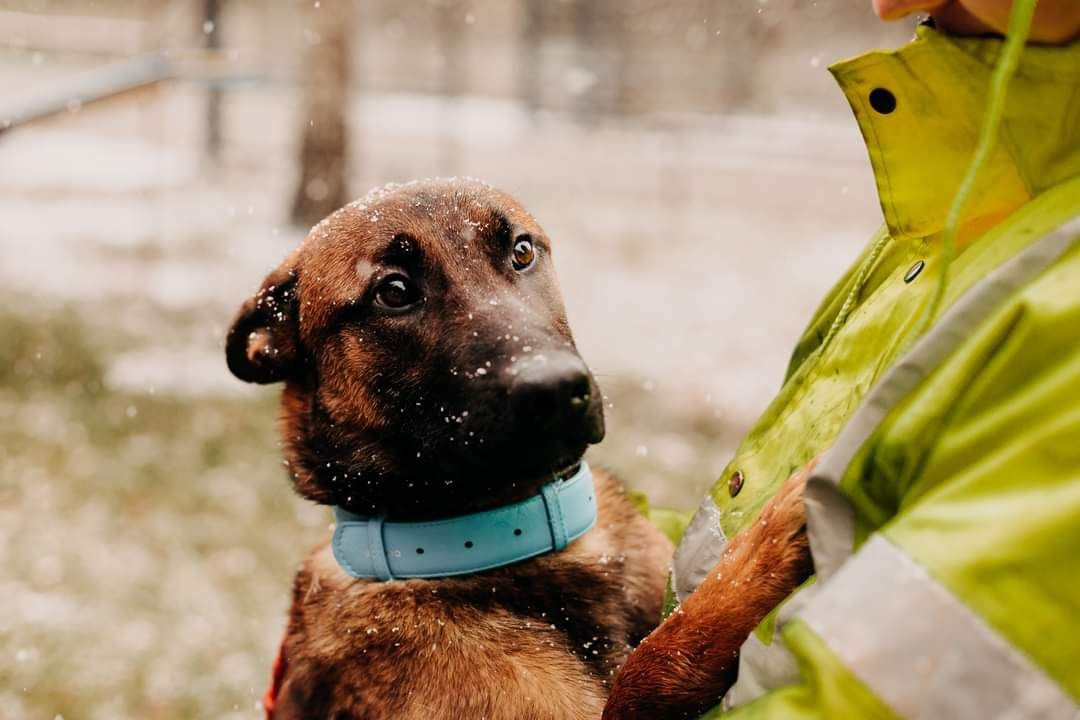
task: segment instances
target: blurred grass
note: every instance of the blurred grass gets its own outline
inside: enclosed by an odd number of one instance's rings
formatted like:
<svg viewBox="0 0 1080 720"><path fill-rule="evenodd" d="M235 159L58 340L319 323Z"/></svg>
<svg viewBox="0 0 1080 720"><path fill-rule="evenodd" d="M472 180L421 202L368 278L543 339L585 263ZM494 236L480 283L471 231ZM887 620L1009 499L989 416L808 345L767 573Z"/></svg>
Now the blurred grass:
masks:
<svg viewBox="0 0 1080 720"><path fill-rule="evenodd" d="M293 498L282 470L273 427L277 393L266 391L246 397L176 397L108 391L104 385L106 349L123 343L107 325L72 308L17 312L15 302L4 303L0 318L0 462L0 648L0 716L7 718L107 718L254 717L284 620L294 565L329 521L327 513Z"/></svg>
<svg viewBox="0 0 1080 720"><path fill-rule="evenodd" d="M168 347L192 342L191 317L159 308L88 304L61 307L0 297L0 428L0 666L0 719L261 718L258 704L282 630L295 566L331 522L328 512L294 497L283 471L276 430L277 389L237 387L243 395L176 395L118 390L107 385L109 362L118 352L149 345ZM615 471L629 486L645 491L654 505L692 508L724 459L724 438L733 432L708 402L668 396L640 380L601 377L608 401L609 438L591 453L592 461ZM141 323L117 322L121 312L138 312Z"/></svg>

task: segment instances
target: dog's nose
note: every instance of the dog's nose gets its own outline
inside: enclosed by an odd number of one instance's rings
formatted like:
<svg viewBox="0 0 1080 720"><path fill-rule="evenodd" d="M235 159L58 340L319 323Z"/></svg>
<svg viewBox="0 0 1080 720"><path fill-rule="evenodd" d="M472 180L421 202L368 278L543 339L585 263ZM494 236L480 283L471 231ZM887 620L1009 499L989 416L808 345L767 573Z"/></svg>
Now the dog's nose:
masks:
<svg viewBox="0 0 1080 720"><path fill-rule="evenodd" d="M564 352L536 354L516 364L512 371L513 379L509 388L514 409L536 423L557 422L571 417L582 416L588 412L594 400L592 382L584 362L575 354Z"/></svg>

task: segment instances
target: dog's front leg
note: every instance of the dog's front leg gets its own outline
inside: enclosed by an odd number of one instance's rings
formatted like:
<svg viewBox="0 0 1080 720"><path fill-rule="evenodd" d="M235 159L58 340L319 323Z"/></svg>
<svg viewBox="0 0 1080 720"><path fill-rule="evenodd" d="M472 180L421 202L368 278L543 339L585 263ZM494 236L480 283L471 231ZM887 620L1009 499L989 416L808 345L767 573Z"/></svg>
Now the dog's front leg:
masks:
<svg viewBox="0 0 1080 720"><path fill-rule="evenodd" d="M756 523L732 538L715 568L692 595L633 652L616 679L603 715L604 720L630 720L658 718L694 718L716 704L734 681L738 663L739 648L760 621L812 573L802 492L813 463L792 476L764 509Z"/></svg>

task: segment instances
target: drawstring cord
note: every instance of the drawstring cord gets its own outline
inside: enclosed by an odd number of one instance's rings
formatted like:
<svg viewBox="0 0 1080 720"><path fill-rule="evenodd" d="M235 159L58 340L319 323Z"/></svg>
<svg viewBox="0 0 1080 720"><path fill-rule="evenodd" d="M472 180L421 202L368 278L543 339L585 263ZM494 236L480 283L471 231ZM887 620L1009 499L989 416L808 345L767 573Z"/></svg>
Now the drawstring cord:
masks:
<svg viewBox="0 0 1080 720"><path fill-rule="evenodd" d="M887 233L882 233L857 271L853 285L821 344L822 348L826 347L844 324L848 316L854 308L859 295L869 276L871 270L891 238Z"/></svg>
<svg viewBox="0 0 1080 720"><path fill-rule="evenodd" d="M1000 129L1009 82L1014 74L1028 37L1037 0L1015 0L1011 12L1007 36L992 76L987 109L973 156L954 197L945 221L939 278L929 305L912 340L922 335L928 328L939 311L948 287L948 270L955 254L956 238L962 212L973 192L977 178L990 156ZM828 345L846 321L852 311L873 267L891 238L885 232L875 244L857 271L853 285L821 344L822 349Z"/></svg>
<svg viewBox="0 0 1080 720"><path fill-rule="evenodd" d="M973 156L953 200L945 221L939 279L930 303L913 338L917 338L925 332L936 317L945 296L948 284L948 269L955 255L956 241L962 213L974 190L976 180L989 158L999 134L1009 82L1014 74L1028 37L1037 0L1014 0L1005 41L991 80L987 109Z"/></svg>

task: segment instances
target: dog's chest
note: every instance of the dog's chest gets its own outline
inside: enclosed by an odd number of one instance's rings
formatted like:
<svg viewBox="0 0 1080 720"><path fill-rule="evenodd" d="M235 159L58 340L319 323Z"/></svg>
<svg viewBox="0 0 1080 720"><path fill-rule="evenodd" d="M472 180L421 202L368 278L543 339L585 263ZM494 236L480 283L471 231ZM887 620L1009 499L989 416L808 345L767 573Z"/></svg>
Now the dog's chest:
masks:
<svg viewBox="0 0 1080 720"><path fill-rule="evenodd" d="M420 643L435 635L474 639L486 637L496 638L508 648L544 646L574 655L596 676L606 679L625 657L628 649L626 610L623 606L621 562L609 561L605 564L574 561L562 558L545 558L464 579L408 583L399 588L384 588L378 604L391 611L390 616L413 619ZM497 653L500 644L492 647Z"/></svg>
<svg viewBox="0 0 1080 720"><path fill-rule="evenodd" d="M574 656L595 678L607 680L629 652L629 625L623 559L616 557L574 557L551 555L477 575L455 578L377 582L356 582L341 576L336 565L319 563L329 574L302 572L295 589L301 612L293 617L311 639L322 638L353 658L387 651L402 654L411 649L426 656L434 653L449 663L456 656L485 651L490 657L520 648L547 649Z"/></svg>
<svg viewBox="0 0 1080 720"><path fill-rule="evenodd" d="M381 709L361 717L409 717L421 691L407 678L424 678L423 707L446 703L446 714L424 716L460 716L464 706L477 717L585 718L598 716L609 680L629 652L627 610L615 599L623 597L619 563L533 561L479 575L433 581L410 580L379 583L344 581L336 573L316 579L310 566L299 574L286 654L297 685L309 690L321 687L331 706Z"/></svg>

